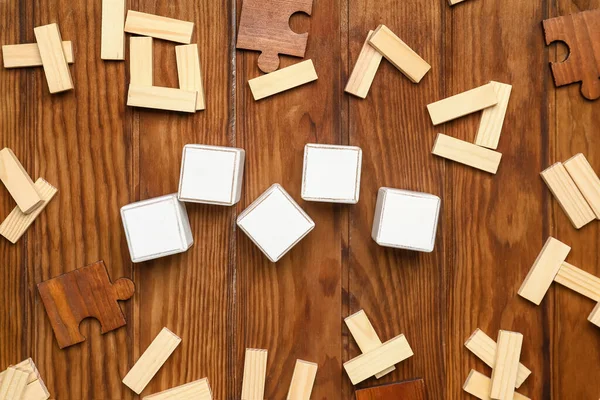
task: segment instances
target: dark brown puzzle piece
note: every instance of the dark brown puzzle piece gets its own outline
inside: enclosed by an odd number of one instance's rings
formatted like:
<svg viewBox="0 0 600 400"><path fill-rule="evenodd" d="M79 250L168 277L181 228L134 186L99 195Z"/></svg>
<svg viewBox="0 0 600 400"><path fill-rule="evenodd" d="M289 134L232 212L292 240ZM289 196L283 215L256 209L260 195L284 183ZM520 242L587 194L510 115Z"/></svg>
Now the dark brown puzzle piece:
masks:
<svg viewBox="0 0 600 400"><path fill-rule="evenodd" d="M581 92L584 97L590 100L600 99L600 10L590 10L566 16L550 19L543 21L546 44L548 45L555 41L563 41L569 48L569 56L564 62L550 63L556 87L582 81Z"/></svg>
<svg viewBox="0 0 600 400"><path fill-rule="evenodd" d="M394 384L383 385L356 391L356 400L427 400L425 385L423 379L417 379L415 380L402 382Z"/></svg>
<svg viewBox="0 0 600 400"><path fill-rule="evenodd" d="M38 284L38 289L59 345L61 349L84 341L85 337L79 332L79 326L82 320L90 316L100 321L102 334L126 325L126 321L117 301L122 300L127 300L133 296L135 288L133 282L126 278L119 279L113 284L110 280L104 262L99 261L93 264L72 271Z"/></svg>
<svg viewBox="0 0 600 400"><path fill-rule="evenodd" d="M242 9L236 47L240 49L253 50L262 52L258 60L258 65L261 71L268 73L277 70L279 66L279 54L304 57L309 33L297 34L290 29L289 20L292 15L297 12L303 12L310 15L312 11L313 0L243 0Z"/></svg>

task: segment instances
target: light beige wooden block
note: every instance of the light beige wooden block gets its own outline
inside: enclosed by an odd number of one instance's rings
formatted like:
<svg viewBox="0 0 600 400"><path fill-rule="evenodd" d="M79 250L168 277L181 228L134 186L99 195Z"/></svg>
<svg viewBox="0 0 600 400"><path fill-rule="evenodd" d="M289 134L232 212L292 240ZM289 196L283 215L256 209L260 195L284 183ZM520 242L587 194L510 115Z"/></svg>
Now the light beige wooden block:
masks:
<svg viewBox="0 0 600 400"><path fill-rule="evenodd" d="M267 360L268 354L267 350L261 349L246 349L245 355L244 368L242 387L241 400L263 400L264 396L266 375Z"/></svg>
<svg viewBox="0 0 600 400"><path fill-rule="evenodd" d="M40 378L39 373L32 359L28 358L18 364L10 366L22 372L28 373L28 377L27 384L34 382ZM7 373L7 370L0 373L0 383L4 377Z"/></svg>
<svg viewBox="0 0 600 400"><path fill-rule="evenodd" d="M558 162L540 173L544 181L576 229L579 229L595 219L596 217L594 213L571 177L562 163Z"/></svg>
<svg viewBox="0 0 600 400"><path fill-rule="evenodd" d="M381 341L369 320L364 310L360 310L360 311L346 318L345 322L353 337L357 343L362 353L366 353L376 349L383 344ZM375 376L378 379L396 369L394 365L390 367L378 372Z"/></svg>
<svg viewBox="0 0 600 400"><path fill-rule="evenodd" d="M42 62L37 43L28 43L26 44L6 45L2 46L3 60L4 68L38 67L42 66ZM62 44L65 57L68 63L72 64L74 61L72 41L63 41Z"/></svg>
<svg viewBox="0 0 600 400"><path fill-rule="evenodd" d="M30 177L12 150L8 148L5 148L0 151L0 179L17 204L19 208L23 213L28 214L41 205L42 199L36 190L33 182Z"/></svg>
<svg viewBox="0 0 600 400"><path fill-rule="evenodd" d="M213 400L211 389L207 378L203 379L198 380L183 385L144 397L144 400Z"/></svg>
<svg viewBox="0 0 600 400"><path fill-rule="evenodd" d="M594 309L590 315L588 319L591 322L598 327L600 327L600 303L598 303L598 304Z"/></svg>
<svg viewBox="0 0 600 400"><path fill-rule="evenodd" d="M27 372L21 371L13 367L9 367L6 371L6 373L3 377L2 383L0 386L0 400L16 400L21 399L25 391L29 374Z"/></svg>
<svg viewBox="0 0 600 400"><path fill-rule="evenodd" d="M452 6L453 5L461 3L467 0L448 0L449 4L450 5Z"/></svg>
<svg viewBox="0 0 600 400"><path fill-rule="evenodd" d="M382 55L373 47L368 42L374 32L370 30L360 52L349 79L345 88L345 92L349 93L361 98L366 98L382 59Z"/></svg>
<svg viewBox="0 0 600 400"><path fill-rule="evenodd" d="M600 219L600 180L599 178L584 155L580 153L567 160L563 165L573 180L595 215L597 219Z"/></svg>
<svg viewBox="0 0 600 400"><path fill-rule="evenodd" d="M176 58L179 82L180 89L188 91L197 91L196 110L205 110L205 94L201 70L201 66L197 44L191 44L189 45L175 46L176 54Z"/></svg>
<svg viewBox="0 0 600 400"><path fill-rule="evenodd" d="M487 108L483 110L481 120L476 138L475 143L480 146L492 149L497 149L503 126L512 88L512 85L492 81L490 83L494 89L498 103L494 106Z"/></svg>
<svg viewBox="0 0 600 400"><path fill-rule="evenodd" d="M195 23L186 21L130 10L129 9L125 23L125 32L162 39L179 43L190 44L192 39L192 35Z"/></svg>
<svg viewBox="0 0 600 400"><path fill-rule="evenodd" d="M482 400L490 400L491 383L491 379L484 375L474 370L471 370L468 377L463 386L463 390L468 393ZM515 392L513 399L516 400L530 400L530 398Z"/></svg>
<svg viewBox="0 0 600 400"><path fill-rule="evenodd" d="M465 346L474 354L490 367L493 368L496 359L497 345L495 341L482 331L477 328L465 343ZM515 388L519 388L532 372L520 362L519 364Z"/></svg>
<svg viewBox="0 0 600 400"><path fill-rule="evenodd" d="M318 366L316 363L301 360L297 360L293 374L291 383L286 400L310 400L311 393L313 388L316 377Z"/></svg>
<svg viewBox="0 0 600 400"><path fill-rule="evenodd" d="M149 37L130 37L130 84L136 86L153 86L153 38Z"/></svg>
<svg viewBox="0 0 600 400"><path fill-rule="evenodd" d="M28 374L27 383L22 399L29 400L47 400L50 396L50 395L34 363L32 359L29 358L11 367ZM7 370L0 373L0 387L5 375L7 374Z"/></svg>
<svg viewBox="0 0 600 400"><path fill-rule="evenodd" d="M363 354L351 360L344 363L344 367L353 385L355 385L384 370L412 356L413 352L409 344L404 335L399 335L383 344L374 350Z"/></svg>
<svg viewBox="0 0 600 400"><path fill-rule="evenodd" d="M563 262L557 274L554 279L554 281L579 293L597 302L600 302L600 278L599 278L576 267L566 262Z"/></svg>
<svg viewBox="0 0 600 400"><path fill-rule="evenodd" d="M106 60L124 60L125 46L125 39L124 28L126 5L124 0L102 0L102 15L101 38L101 59Z"/></svg>
<svg viewBox="0 0 600 400"><path fill-rule="evenodd" d="M493 84L490 83L433 103L426 105L431 118L433 125L438 125L496 105L498 102Z"/></svg>
<svg viewBox="0 0 600 400"><path fill-rule="evenodd" d="M50 25L41 26L34 28L34 32L48 85L50 93L56 93L74 89L70 72L63 49L61 35L57 24L48 24Z"/></svg>
<svg viewBox="0 0 600 400"><path fill-rule="evenodd" d="M318 79L312 60L311 59L283 68L271 73L252 79L248 81L252 93L255 100L259 100L305 84L314 81Z"/></svg>
<svg viewBox="0 0 600 400"><path fill-rule="evenodd" d="M460 140L440 133L438 135L432 151L433 154L453 161L457 162L494 174L497 172L503 154L484 148L465 141Z"/></svg>
<svg viewBox="0 0 600 400"><path fill-rule="evenodd" d="M424 60L385 25L380 25L368 40L368 43L373 47L414 83L419 83L426 74L432 67Z"/></svg>
<svg viewBox="0 0 600 400"><path fill-rule="evenodd" d="M490 398L498 400L509 400L513 399L517 379L517 375L519 367L519 362L523 339L522 333L500 330L498 335L496 357L491 378L492 382Z"/></svg>
<svg viewBox="0 0 600 400"><path fill-rule="evenodd" d="M197 96L196 92L185 91L180 89L152 86L143 86L130 84L129 88L127 106L166 110L193 113L196 111L196 100Z"/></svg>
<svg viewBox="0 0 600 400"><path fill-rule="evenodd" d="M122 382L132 390L139 395L177 347L180 343L181 339L167 328L163 328L125 377Z"/></svg>

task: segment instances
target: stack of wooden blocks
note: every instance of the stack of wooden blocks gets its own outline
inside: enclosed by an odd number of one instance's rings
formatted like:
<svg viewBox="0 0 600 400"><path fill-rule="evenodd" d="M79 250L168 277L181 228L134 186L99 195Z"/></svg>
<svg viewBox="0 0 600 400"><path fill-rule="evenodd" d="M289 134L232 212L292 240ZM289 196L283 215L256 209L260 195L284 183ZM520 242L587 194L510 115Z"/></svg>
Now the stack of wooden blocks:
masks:
<svg viewBox="0 0 600 400"><path fill-rule="evenodd" d="M6 370L0 373L0 399L5 400L46 400L51 397L32 359L30 358L10 367Z"/></svg>

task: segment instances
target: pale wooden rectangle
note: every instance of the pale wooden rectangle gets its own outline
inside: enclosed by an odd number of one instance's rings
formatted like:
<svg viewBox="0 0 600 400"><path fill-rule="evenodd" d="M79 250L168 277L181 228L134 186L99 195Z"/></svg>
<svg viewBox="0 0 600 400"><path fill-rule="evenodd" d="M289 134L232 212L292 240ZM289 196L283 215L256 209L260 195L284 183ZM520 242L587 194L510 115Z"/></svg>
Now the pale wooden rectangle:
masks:
<svg viewBox="0 0 600 400"><path fill-rule="evenodd" d="M188 45L175 46L179 85L180 89L188 91L197 91L196 110L205 110L205 95L202 75L201 70L201 66L197 44L192 44Z"/></svg>
<svg viewBox="0 0 600 400"><path fill-rule="evenodd" d="M354 386L379 372L384 370L412 356L413 352L409 344L404 335L399 335L383 344L374 350L363 354L351 360L344 363L344 368Z"/></svg>
<svg viewBox="0 0 600 400"><path fill-rule="evenodd" d="M358 345L362 353L366 353L376 349L383 344L381 341L373 327L364 310L360 310L360 311L346 318L345 322ZM396 369L394 365L382 371L380 371L374 376L378 379Z"/></svg>
<svg viewBox="0 0 600 400"><path fill-rule="evenodd" d="M106 60L124 60L125 46L125 37L124 28L126 5L125 0L102 0L101 44L101 59Z"/></svg>
<svg viewBox="0 0 600 400"><path fill-rule="evenodd" d="M316 363L301 360L297 360L293 374L292 379L286 400L310 400L311 393L313 388L316 377L318 366Z"/></svg>
<svg viewBox="0 0 600 400"><path fill-rule="evenodd" d="M62 40L58 26L56 23L34 28L35 35L50 93L56 93L71 90L74 88L69 68L62 45Z"/></svg>
<svg viewBox="0 0 600 400"><path fill-rule="evenodd" d="M502 130L509 101L512 89L511 85L493 81L489 83L493 86L497 99L498 103L494 106L484 109L482 115L475 141L477 145L492 149L497 149Z"/></svg>
<svg viewBox="0 0 600 400"><path fill-rule="evenodd" d="M124 31L130 33L186 44L190 44L192 39L192 35L194 28L194 23L192 22L175 19L136 11L128 10Z"/></svg>
<svg viewBox="0 0 600 400"><path fill-rule="evenodd" d="M368 40L368 43L373 47L414 83L419 83L432 67L412 49L405 43L385 25L380 25Z"/></svg>
<svg viewBox="0 0 600 400"><path fill-rule="evenodd" d="M259 100L288 90L308 83L319 79L311 59L283 68L271 73L252 79L248 81L252 93L255 100Z"/></svg>
<svg viewBox="0 0 600 400"><path fill-rule="evenodd" d="M33 182L21 163L12 150L8 148L5 148L0 151L0 179L17 204L18 208L25 214L29 214L42 204L42 199L36 190Z"/></svg>
<svg viewBox="0 0 600 400"><path fill-rule="evenodd" d="M213 400L211 389L207 378L204 378L179 386L144 397L143 400Z"/></svg>
<svg viewBox="0 0 600 400"><path fill-rule="evenodd" d="M167 328L163 328L125 377L122 382L132 390L139 395L178 346L182 340Z"/></svg>
<svg viewBox="0 0 600 400"><path fill-rule="evenodd" d="M598 304L594 309L588 318L589 321L598 327L600 327L600 303L598 303Z"/></svg>
<svg viewBox="0 0 600 400"><path fill-rule="evenodd" d="M27 372L21 371L13 367L9 367L6 371L6 373L3 378L2 383L0 386L0 400L16 400L21 399L25 391L29 374Z"/></svg>
<svg viewBox="0 0 600 400"><path fill-rule="evenodd" d="M484 85L438 101L427 105L428 112L432 121L433 125L438 125L496 105L498 101L494 87L491 83Z"/></svg>
<svg viewBox="0 0 600 400"><path fill-rule="evenodd" d="M266 376L267 360L268 354L267 350L261 349L246 349L245 355L244 368L242 387L241 400L263 400L264 396Z"/></svg>
<svg viewBox="0 0 600 400"><path fill-rule="evenodd" d="M566 262L563 262L557 274L554 279L554 281L579 293L597 302L600 302L600 278L597 277L574 266Z"/></svg>
<svg viewBox="0 0 600 400"><path fill-rule="evenodd" d="M153 86L153 38L149 37L130 37L130 84L136 86Z"/></svg>
<svg viewBox="0 0 600 400"><path fill-rule="evenodd" d="M38 67L43 65L37 43L26 43L28 44L5 45L2 46L3 60L4 68ZM71 41L63 41L62 45L66 60L70 64L74 63L73 49Z"/></svg>
<svg viewBox="0 0 600 400"><path fill-rule="evenodd" d="M32 360L33 359L29 358L15 365L11 365L10 367L19 370L19 371L28 373L28 377L27 384L34 382L40 378L39 373ZM7 372L6 370L0 373L0 384Z"/></svg>
<svg viewBox="0 0 600 400"><path fill-rule="evenodd" d="M594 213L571 177L562 163L558 162L540 173L544 181L575 228L579 229L597 218Z"/></svg>
<svg viewBox="0 0 600 400"><path fill-rule="evenodd" d="M50 395L46 387L41 379L35 381L28 384L25 389L22 399L25 400L46 400L50 398Z"/></svg>
<svg viewBox="0 0 600 400"><path fill-rule="evenodd" d="M32 359L29 358L17 364L12 366L11 367L28 374L27 384L22 398L28 400L47 400L50 396L50 395L34 363ZM7 370L0 373L0 385L1 385L5 375L7 374Z"/></svg>
<svg viewBox="0 0 600 400"><path fill-rule="evenodd" d="M579 153L568 160L563 165L573 180L595 215L597 219L600 219L600 180L598 176L595 172L586 158L583 154Z"/></svg>
<svg viewBox="0 0 600 400"><path fill-rule="evenodd" d="M438 135L432 151L433 154L444 158L470 166L474 168L482 170L492 174L496 174L502 157L501 153L475 145L471 143L454 138L440 133Z"/></svg>
<svg viewBox="0 0 600 400"><path fill-rule="evenodd" d="M130 84L129 88L127 106L166 110L193 113L196 111L196 100L197 96L196 92L185 91L180 89L152 86L143 86Z"/></svg>
<svg viewBox="0 0 600 400"><path fill-rule="evenodd" d="M463 390L468 393L482 400L490 400L491 383L491 379L484 375L474 370L471 370L468 377L463 386ZM516 400L532 400L525 396L515 392L513 399Z"/></svg>
<svg viewBox="0 0 600 400"><path fill-rule="evenodd" d="M523 338L522 333L500 330L498 335L496 357L491 377L492 383L490 398L498 400L509 400L513 399L516 383Z"/></svg>
<svg viewBox="0 0 600 400"><path fill-rule="evenodd" d="M373 47L369 44L369 40L372 36L374 32L370 30L360 52L344 91L361 98L366 98L382 59L382 55Z"/></svg>
<svg viewBox="0 0 600 400"><path fill-rule="evenodd" d="M465 343L465 346L474 354L490 367L493 368L496 359L497 345L495 341L482 331L477 328ZM519 388L532 372L520 362L519 364L515 388Z"/></svg>
<svg viewBox="0 0 600 400"><path fill-rule="evenodd" d="M467 0L448 0L450 6L455 5L463 2Z"/></svg>

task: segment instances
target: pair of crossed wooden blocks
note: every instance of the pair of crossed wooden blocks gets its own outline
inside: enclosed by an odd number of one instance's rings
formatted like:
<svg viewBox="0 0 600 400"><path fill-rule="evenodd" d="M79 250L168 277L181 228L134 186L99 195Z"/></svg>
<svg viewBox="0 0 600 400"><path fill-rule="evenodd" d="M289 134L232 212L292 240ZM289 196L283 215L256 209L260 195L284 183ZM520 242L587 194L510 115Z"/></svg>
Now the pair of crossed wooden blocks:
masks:
<svg viewBox="0 0 600 400"><path fill-rule="evenodd" d="M0 399L5 400L46 400L51 397L32 359L30 358L10 367L5 371L0 373Z"/></svg>

